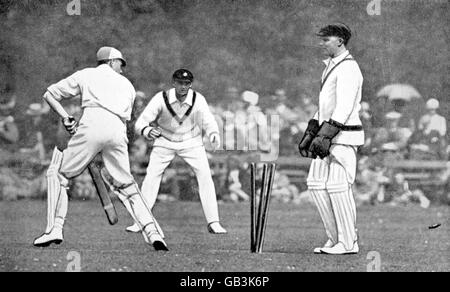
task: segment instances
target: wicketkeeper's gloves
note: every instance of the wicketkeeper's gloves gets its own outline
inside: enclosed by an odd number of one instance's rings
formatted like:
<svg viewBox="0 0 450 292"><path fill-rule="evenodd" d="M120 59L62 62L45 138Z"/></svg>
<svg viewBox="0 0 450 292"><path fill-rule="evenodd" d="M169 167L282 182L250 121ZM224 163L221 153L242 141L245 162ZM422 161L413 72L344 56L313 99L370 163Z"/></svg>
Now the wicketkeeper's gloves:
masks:
<svg viewBox="0 0 450 292"><path fill-rule="evenodd" d="M76 133L77 127L77 122L73 116L69 116L62 119L62 122L65 128L70 135L74 135Z"/></svg>
<svg viewBox="0 0 450 292"><path fill-rule="evenodd" d="M299 151L301 155L301 156L309 158L316 158L309 150L311 143L319 131L320 127L318 121L319 120L311 119L308 124L308 126L298 146Z"/></svg>
<svg viewBox="0 0 450 292"><path fill-rule="evenodd" d="M340 132L340 128L345 126L335 121L330 119L330 122L324 122L321 126L319 131L316 136L311 143L309 150L312 154L318 156L322 159L330 155L331 142L334 137Z"/></svg>

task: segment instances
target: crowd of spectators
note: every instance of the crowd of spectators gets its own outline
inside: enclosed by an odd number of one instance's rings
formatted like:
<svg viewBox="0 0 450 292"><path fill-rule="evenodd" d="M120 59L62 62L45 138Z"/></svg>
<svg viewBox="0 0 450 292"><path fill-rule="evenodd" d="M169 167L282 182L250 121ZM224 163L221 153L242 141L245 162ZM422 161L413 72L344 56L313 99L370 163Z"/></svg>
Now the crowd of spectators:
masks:
<svg viewBox="0 0 450 292"><path fill-rule="evenodd" d="M222 131L223 151L209 152L210 158L214 159L215 155L226 156L226 171L216 174L220 179L216 177L219 199L236 202L249 200L249 170L246 158L250 155L269 153L275 148L278 156L297 156L297 145L317 107L311 98L307 97L296 98L287 96L285 89L276 89L272 95L262 96L252 91L240 91L234 87L229 87L216 103L210 102L210 107ZM425 114L416 120L406 117L403 113L393 110L385 113L383 127L374 127L373 115L370 103L362 101L360 115L366 134L366 143L360 150L361 156L355 188L355 192L358 204L375 204L385 202L392 204L405 204L409 202L417 202L426 209L430 203L422 190L409 188L408 182L401 173L392 173L380 162L405 159L414 160L434 160L447 161L449 154L447 140L446 118L439 113L439 101L433 98L426 101ZM7 157L14 153L45 165L50 157L55 144L63 148L69 137L59 122L51 118L51 112L45 103L31 103L25 111L26 125L21 133L16 122L16 97L13 95L0 103L0 156ZM304 203L311 202L304 186L292 183L288 175L280 171L276 171L273 189L273 199L282 202ZM130 156L132 170L139 178L144 174L152 146L150 142L133 133L132 121L129 126ZM173 181L179 173L170 167L163 178L162 191L168 195L159 196L173 201ZM138 116L150 99L144 92L138 91L135 104L134 119ZM80 186L89 184L89 177L85 174L75 181L73 189L81 189L76 196L84 197L87 189ZM82 112L77 101L64 105L70 114L79 119ZM50 129L47 124L50 120L54 127ZM164 182L171 184L172 188L166 188ZM206 149L209 142L205 140Z"/></svg>

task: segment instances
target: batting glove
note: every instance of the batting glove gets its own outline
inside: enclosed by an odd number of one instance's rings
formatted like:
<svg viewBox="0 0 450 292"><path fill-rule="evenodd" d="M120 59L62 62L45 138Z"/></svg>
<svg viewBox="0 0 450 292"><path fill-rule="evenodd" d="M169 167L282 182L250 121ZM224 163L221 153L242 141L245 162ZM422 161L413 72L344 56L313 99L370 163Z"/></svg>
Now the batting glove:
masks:
<svg viewBox="0 0 450 292"><path fill-rule="evenodd" d="M74 135L76 133L77 129L77 122L73 116L69 116L62 119L62 122L65 128L70 135Z"/></svg>

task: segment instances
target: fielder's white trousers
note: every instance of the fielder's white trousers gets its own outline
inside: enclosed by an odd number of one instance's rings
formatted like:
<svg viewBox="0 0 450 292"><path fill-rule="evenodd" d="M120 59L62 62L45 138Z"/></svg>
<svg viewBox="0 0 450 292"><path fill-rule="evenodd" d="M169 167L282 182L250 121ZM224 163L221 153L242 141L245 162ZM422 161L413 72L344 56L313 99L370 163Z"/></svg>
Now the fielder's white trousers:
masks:
<svg viewBox="0 0 450 292"><path fill-rule="evenodd" d="M206 153L204 146L200 146L184 149L172 149L163 147L155 146L152 150L150 157L146 175L142 184L142 192L145 199L150 208L153 208L157 198L163 173L172 160L178 155L192 168L196 176L199 188L199 195L205 217L208 223L219 221L219 217L216 194Z"/></svg>
<svg viewBox="0 0 450 292"><path fill-rule="evenodd" d="M312 161L307 180L308 188L315 202L323 222L328 239L335 243L342 242L347 249L351 250L354 244L357 240L356 223L356 206L353 195L352 188L356 174L356 147L349 145L333 145L330 150L331 155L323 159L317 158Z"/></svg>

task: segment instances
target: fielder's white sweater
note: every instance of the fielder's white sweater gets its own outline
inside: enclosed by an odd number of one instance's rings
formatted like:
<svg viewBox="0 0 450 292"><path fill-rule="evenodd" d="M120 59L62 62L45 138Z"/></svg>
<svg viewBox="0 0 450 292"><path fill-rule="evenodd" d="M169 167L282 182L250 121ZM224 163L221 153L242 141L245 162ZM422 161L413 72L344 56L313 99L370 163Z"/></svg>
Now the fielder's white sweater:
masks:
<svg viewBox="0 0 450 292"><path fill-rule="evenodd" d="M209 108L204 96L195 91L195 101L194 98L194 91L190 89L185 100L181 103L176 97L174 88L173 88L167 91L167 100L172 110L170 110L165 101L162 92L157 93L150 101L136 122L135 127L136 132L141 134L146 127L151 126L159 126L163 132L162 136L156 139L153 145L173 149L184 149L203 145L202 135L203 131L208 137L213 133L219 133L218 126L214 117Z"/></svg>

